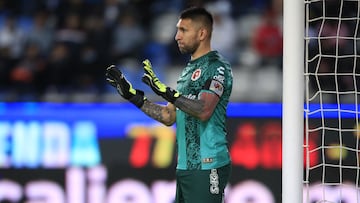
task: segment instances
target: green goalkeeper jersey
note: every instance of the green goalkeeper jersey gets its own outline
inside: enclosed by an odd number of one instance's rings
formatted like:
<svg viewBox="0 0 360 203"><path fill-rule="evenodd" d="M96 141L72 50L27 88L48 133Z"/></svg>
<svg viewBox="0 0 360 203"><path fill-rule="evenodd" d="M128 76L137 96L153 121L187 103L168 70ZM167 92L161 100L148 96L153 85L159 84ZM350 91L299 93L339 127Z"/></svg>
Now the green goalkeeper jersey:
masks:
<svg viewBox="0 0 360 203"><path fill-rule="evenodd" d="M227 133L226 128L226 111L232 89L233 78L230 64L216 51L212 51L207 54L199 58L189 62L181 74L177 82L177 89L182 95L192 99L198 99L203 92L210 92L218 95L220 99L210 119L206 121L202 121L178 109L176 113L176 136L178 152L178 158L177 169L184 170L196 170L217 168L230 163L230 158L228 150L226 137Z"/></svg>

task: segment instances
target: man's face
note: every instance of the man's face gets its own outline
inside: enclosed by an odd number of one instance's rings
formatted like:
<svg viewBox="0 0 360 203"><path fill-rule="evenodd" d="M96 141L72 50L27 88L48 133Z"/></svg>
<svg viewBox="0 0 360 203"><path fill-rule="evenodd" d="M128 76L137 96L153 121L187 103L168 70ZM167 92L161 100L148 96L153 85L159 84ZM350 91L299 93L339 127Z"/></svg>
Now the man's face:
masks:
<svg viewBox="0 0 360 203"><path fill-rule="evenodd" d="M184 54L192 54L196 51L198 47L200 42L199 37L199 26L194 22L190 19L179 19L179 20L176 26L177 26L177 32L175 36L175 40L177 41L180 52Z"/></svg>

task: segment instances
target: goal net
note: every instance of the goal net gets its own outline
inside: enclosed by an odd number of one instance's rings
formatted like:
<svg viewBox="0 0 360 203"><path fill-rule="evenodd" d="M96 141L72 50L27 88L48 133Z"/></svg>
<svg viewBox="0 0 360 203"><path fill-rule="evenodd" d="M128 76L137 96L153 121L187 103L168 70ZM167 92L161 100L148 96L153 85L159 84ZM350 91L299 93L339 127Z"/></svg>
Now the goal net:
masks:
<svg viewBox="0 0 360 203"><path fill-rule="evenodd" d="M360 16L360 0L309 0L304 2L305 7L305 115L304 164L305 168L303 198L303 203L360 203L359 186L360 167L359 152L359 140L360 136L359 115L360 61L360 30L359 26Z"/></svg>

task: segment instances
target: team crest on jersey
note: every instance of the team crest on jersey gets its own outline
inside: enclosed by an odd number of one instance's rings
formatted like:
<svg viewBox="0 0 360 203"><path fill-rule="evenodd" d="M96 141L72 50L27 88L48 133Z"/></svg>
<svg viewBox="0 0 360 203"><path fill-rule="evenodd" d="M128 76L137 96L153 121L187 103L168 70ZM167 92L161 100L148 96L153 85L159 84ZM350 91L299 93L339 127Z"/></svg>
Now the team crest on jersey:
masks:
<svg viewBox="0 0 360 203"><path fill-rule="evenodd" d="M200 78L201 74L201 69L196 69L193 73L191 77L191 80L194 81L195 81Z"/></svg>

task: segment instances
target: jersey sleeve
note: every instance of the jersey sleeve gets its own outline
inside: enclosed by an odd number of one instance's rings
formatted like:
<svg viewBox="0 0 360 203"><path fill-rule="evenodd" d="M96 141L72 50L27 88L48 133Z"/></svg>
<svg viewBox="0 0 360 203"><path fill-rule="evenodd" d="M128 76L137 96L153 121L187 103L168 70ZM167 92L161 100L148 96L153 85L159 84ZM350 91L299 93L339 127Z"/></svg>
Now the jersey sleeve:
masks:
<svg viewBox="0 0 360 203"><path fill-rule="evenodd" d="M222 96L225 90L226 86L226 76L227 76L225 67L220 65L214 68L212 72L209 76L204 85L203 90L212 92L214 93L220 97Z"/></svg>

